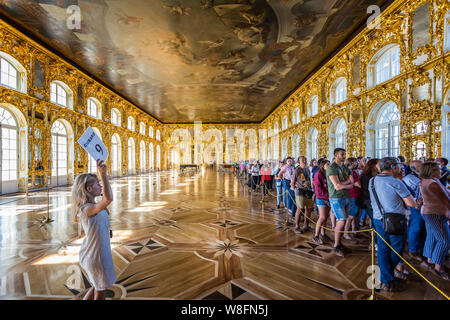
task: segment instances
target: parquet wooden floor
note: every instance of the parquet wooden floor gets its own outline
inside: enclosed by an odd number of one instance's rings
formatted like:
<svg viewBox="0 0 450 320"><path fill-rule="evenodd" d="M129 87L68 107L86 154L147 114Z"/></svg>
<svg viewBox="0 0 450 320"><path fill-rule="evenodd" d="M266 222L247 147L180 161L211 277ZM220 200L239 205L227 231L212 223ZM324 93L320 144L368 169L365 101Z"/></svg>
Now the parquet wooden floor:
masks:
<svg viewBox="0 0 450 320"><path fill-rule="evenodd" d="M210 169L203 169L198 172L181 173L174 171L154 173L112 180L114 200L110 207L113 233L112 246L117 282L108 291L108 299L247 299L357 299L367 295L368 266L372 263L368 248L369 235L362 235L357 244L344 243L353 251L345 258L335 257L330 244L316 245L311 241L312 233L296 235L291 227L284 226L285 211L277 208L273 196L261 203L261 192L250 193L231 173L216 172ZM45 192L0 197L1 248L0 255L0 299L79 299L90 285L78 264L78 251L83 239L80 228L70 220L70 187L57 187L50 192L49 201L50 216L56 221L42 228L34 221L47 211L47 197ZM408 290L401 293L379 292L380 299L445 299L425 281L407 283ZM424 275L446 293L450 293L450 282L441 280L426 271Z"/></svg>

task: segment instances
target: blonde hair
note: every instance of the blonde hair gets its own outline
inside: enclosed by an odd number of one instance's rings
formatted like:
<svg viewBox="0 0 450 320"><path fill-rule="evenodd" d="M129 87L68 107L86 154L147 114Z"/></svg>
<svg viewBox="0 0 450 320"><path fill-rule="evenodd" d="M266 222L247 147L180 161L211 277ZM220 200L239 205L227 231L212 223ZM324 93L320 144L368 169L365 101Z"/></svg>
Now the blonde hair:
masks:
<svg viewBox="0 0 450 320"><path fill-rule="evenodd" d="M77 214L82 206L89 202L89 198L93 196L87 191L87 187L93 185L97 180L98 182L98 178L95 174L85 173L77 176L72 187L72 215L73 221L78 222Z"/></svg>

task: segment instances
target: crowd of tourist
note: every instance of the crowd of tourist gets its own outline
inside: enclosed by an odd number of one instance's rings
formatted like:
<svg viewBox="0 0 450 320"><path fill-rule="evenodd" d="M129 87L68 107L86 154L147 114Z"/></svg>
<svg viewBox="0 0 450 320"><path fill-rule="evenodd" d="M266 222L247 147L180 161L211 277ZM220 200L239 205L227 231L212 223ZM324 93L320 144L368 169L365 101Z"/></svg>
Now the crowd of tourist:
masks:
<svg viewBox="0 0 450 320"><path fill-rule="evenodd" d="M317 160L313 159L309 162L303 155L297 158L287 157L281 161L243 161L233 166L234 171L252 192L260 190L266 196L273 191L278 209L282 206L289 212L289 218L294 224L297 235L313 231L312 241L319 245L326 243L332 244L334 254L343 257L349 252L349 248L343 245L343 240L351 244L358 243L359 233L354 231L374 228L377 234L376 248L382 290L393 291L401 291L405 289L405 281L415 279L404 267L401 259L392 249L427 271L431 272L442 279L449 281L449 272L444 262L449 259L450 241L450 192L447 186L449 181L448 160L444 158L413 160L407 164L403 156L378 159L369 157L347 158L345 149L335 148L333 159L329 160L324 156ZM333 240L327 234L325 228L330 220L333 233ZM311 219L312 211L317 213L317 219ZM314 231L311 227L313 220L316 224Z"/></svg>

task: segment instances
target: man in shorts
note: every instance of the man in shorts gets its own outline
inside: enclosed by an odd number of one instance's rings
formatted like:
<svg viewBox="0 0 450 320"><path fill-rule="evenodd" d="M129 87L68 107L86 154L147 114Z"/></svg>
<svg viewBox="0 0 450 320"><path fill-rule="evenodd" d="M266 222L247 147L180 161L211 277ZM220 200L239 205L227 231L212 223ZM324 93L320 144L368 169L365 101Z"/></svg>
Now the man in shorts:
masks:
<svg viewBox="0 0 450 320"><path fill-rule="evenodd" d="M331 207L336 217L335 242L333 249L336 255L343 257L345 249L340 242L350 210L349 190L353 188L354 183L352 173L348 167L344 165L346 157L346 151L342 148L336 148L334 151L334 160L326 171L327 184L329 193L329 198Z"/></svg>
<svg viewBox="0 0 450 320"><path fill-rule="evenodd" d="M295 170L294 176L291 182L291 189L295 190L295 196L297 211L296 209L295 222L296 227L295 232L299 234L313 230L309 226L309 219L314 208L314 203L312 199L305 196L307 190L312 191L311 186L311 179L306 157L300 156L298 159L298 164L299 164ZM302 210L304 210L305 216L304 224L302 229L300 229L299 225L301 213Z"/></svg>

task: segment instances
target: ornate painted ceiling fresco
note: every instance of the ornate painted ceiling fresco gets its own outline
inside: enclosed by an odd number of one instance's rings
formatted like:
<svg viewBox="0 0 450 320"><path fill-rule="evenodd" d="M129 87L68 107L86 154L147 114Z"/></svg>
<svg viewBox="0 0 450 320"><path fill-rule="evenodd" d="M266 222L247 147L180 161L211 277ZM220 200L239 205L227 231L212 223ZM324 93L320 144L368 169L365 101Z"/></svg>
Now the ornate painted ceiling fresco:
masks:
<svg viewBox="0 0 450 320"><path fill-rule="evenodd" d="M0 0L0 12L30 32L36 37L120 93L141 108L165 123L186 123L195 121L212 122L260 122L294 89L316 68L325 60L367 20L367 7L374 4L383 7L391 0L178 0ZM72 5L80 6L82 19L81 28L72 30L67 27L68 14L67 8Z"/></svg>

